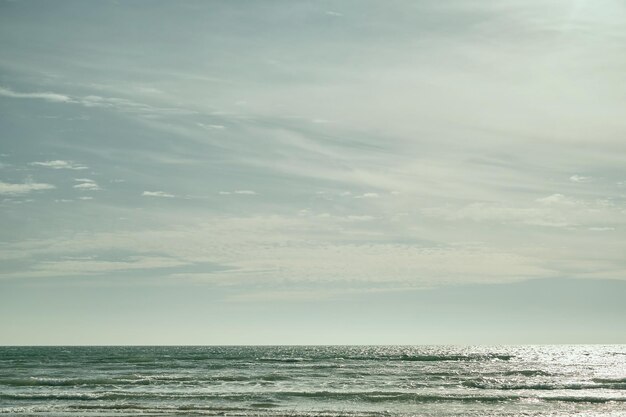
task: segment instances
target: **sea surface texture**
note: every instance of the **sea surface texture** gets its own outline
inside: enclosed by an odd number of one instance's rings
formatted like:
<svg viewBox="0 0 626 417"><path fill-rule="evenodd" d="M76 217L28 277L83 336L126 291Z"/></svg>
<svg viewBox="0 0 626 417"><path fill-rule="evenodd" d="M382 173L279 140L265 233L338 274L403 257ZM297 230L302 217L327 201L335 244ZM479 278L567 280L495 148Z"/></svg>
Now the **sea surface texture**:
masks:
<svg viewBox="0 0 626 417"><path fill-rule="evenodd" d="M292 416L626 416L626 345L613 346L527 346L461 347L443 346L263 347L0 347L0 413L5 415L78 416L179 415Z"/></svg>

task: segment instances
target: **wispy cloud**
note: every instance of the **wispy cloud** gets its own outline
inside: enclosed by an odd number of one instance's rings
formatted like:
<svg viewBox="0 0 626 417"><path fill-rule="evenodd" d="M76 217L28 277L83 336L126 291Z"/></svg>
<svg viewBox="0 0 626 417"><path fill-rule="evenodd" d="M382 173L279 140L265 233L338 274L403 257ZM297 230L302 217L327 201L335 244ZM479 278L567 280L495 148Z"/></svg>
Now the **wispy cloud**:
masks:
<svg viewBox="0 0 626 417"><path fill-rule="evenodd" d="M124 193L111 193L107 215L143 224L148 206L154 208L149 230L101 234L96 226L85 223L86 236L63 239L67 251L126 249L135 244L147 253L166 253L191 263L203 257L232 267L217 278L227 282L238 274L242 280L303 279L350 280L463 281L563 274L563 266L575 259L594 256L588 248L618 248L594 265L604 272L623 264L624 192L615 185L623 179L623 106L616 91L626 60L618 52L624 24L620 13L607 14L605 25L590 2L584 19L573 20L567 35L562 27L565 5L554 6L538 0L497 5L426 1L414 7L403 1L389 4L384 15L370 15L358 4L293 11L283 6L250 6L241 16L263 16L253 22L269 21L288 12L298 24L278 27L262 39L252 39L228 25L200 25L193 19L178 20L200 34L182 46L165 44L157 51L139 51L143 34L123 45L124 55L139 57L131 63L95 55L86 68L106 68L110 77L105 86L93 78L97 72L78 70L44 54L25 59L18 47L26 47L16 34L15 58L25 72L22 81L7 76L0 96L18 113L29 99L61 104L39 106L56 119L38 118L32 130L57 129L59 148L75 151L57 157L30 156L31 166L61 171L98 166L101 176L71 170L73 176L94 176L76 181L76 195L88 196L101 187L134 192L138 199L123 200ZM79 60L59 19L42 22L42 33L52 34L50 56L62 50L69 63ZM207 66L194 52L208 43L220 65ZM93 33L90 40L98 50L110 51L112 37ZM24 137L25 148L40 150L46 134ZM28 85L47 60L53 77ZM454 245L468 237L483 242L480 251ZM231 18L232 8L213 7L212 19ZM101 206L84 203L72 207L98 216ZM114 27L132 14L102 14ZM320 35L319 18L338 27ZM149 197L171 199L167 205L155 206ZM500 266L498 272L490 272L490 252ZM267 213L293 213L297 220L271 216ZM10 160L11 168L23 165L16 153ZM541 253L532 252L536 242L547 242ZM193 226L181 224L201 211ZM193 199L176 198L190 193L202 195ZM113 178L128 178L129 184L117 184ZM51 251L60 248L57 241L47 243ZM244 47L246 53L232 54L233 48ZM94 133L88 141L81 135L88 130ZM153 183L154 175L163 175L163 182ZM329 57L321 65L314 57ZM59 227L50 222L50 234ZM511 42L520 47L512 54Z"/></svg>
<svg viewBox="0 0 626 417"><path fill-rule="evenodd" d="M12 98L29 99L40 99L52 102L70 102L73 100L68 96L61 94L49 92L42 92L26 93L16 92L9 89L0 87L0 96L8 97Z"/></svg>
<svg viewBox="0 0 626 417"><path fill-rule="evenodd" d="M235 190L233 191L219 191L218 194L223 195L229 195L233 194L244 195L257 195L257 192L256 192L252 190Z"/></svg>
<svg viewBox="0 0 626 417"><path fill-rule="evenodd" d="M156 106L120 97L106 97L95 95L70 95L53 92L18 92L5 88L0 87L0 96L23 99L37 99L52 102L79 105L89 108L107 108L131 114L135 114L146 117L162 115L174 115L195 114L195 111L186 109L169 107ZM224 128L217 125L207 125L216 128Z"/></svg>
<svg viewBox="0 0 626 417"><path fill-rule="evenodd" d="M374 216L366 215L349 215L345 218L349 221L361 222L364 221L370 221L375 220L375 217Z"/></svg>
<svg viewBox="0 0 626 417"><path fill-rule="evenodd" d="M144 191L141 196L153 197L168 198L172 198L176 197L172 194L162 191Z"/></svg>
<svg viewBox="0 0 626 417"><path fill-rule="evenodd" d="M452 206L422 209L422 214L431 217L436 217L451 221L458 221L469 220L475 222L499 224L519 224L535 226L562 228L607 227L606 224L626 224L626 213L621 206L607 199L601 199L585 200L572 198L559 193L555 193L520 205L488 202L475 202L459 207Z"/></svg>
<svg viewBox="0 0 626 417"><path fill-rule="evenodd" d="M225 129L225 127L224 125L216 124L211 124L197 123L198 126L207 129L221 130Z"/></svg>
<svg viewBox="0 0 626 417"><path fill-rule="evenodd" d="M74 184L73 188L83 191L97 191L101 190L100 186L95 182L95 180L84 178L79 178L75 179L75 181L80 183L75 185Z"/></svg>
<svg viewBox="0 0 626 417"><path fill-rule="evenodd" d="M581 183L588 182L592 180L592 178L588 176L583 176L575 174L570 177L570 181L577 183Z"/></svg>
<svg viewBox="0 0 626 417"><path fill-rule="evenodd" d="M555 193L548 196L536 199L536 201L540 203L545 205L564 204L572 205L573 201L569 199L564 195L559 193Z"/></svg>
<svg viewBox="0 0 626 417"><path fill-rule="evenodd" d="M0 181L0 194L11 195L15 195L26 194L34 191L47 190L56 188L54 185L45 183L25 182L27 183L8 183Z"/></svg>
<svg viewBox="0 0 626 417"><path fill-rule="evenodd" d="M89 169L84 165L75 163L71 161L61 160L50 160L48 161L44 161L32 162L28 165L35 166L40 166L55 169L83 170Z"/></svg>
<svg viewBox="0 0 626 417"><path fill-rule="evenodd" d="M377 193L373 192L368 192L356 196L353 198L360 199L371 199L378 198L381 196Z"/></svg>
<svg viewBox="0 0 626 417"><path fill-rule="evenodd" d="M90 274L96 274L114 271L125 271L143 269L149 269L170 268L185 265L182 261L166 257L138 255L139 256L131 256L126 259L115 261L100 260L96 259L92 260L76 260L72 259L68 260L48 262L37 267L33 271L35 276L81 275Z"/></svg>
<svg viewBox="0 0 626 417"><path fill-rule="evenodd" d="M296 281L333 282L357 281L362 282L408 282L421 285L431 285L436 283L506 281L537 276L551 276L553 272L534 257L486 247L426 247L419 245L388 242L360 229L363 223L372 223L363 218L339 219L332 217L300 217L263 216L252 218L215 218L209 221L197 219L188 227L168 230L130 231L92 234L81 236L68 236L48 242L25 242L25 246L13 248L20 257L25 253L59 253L65 256L76 256L86 253L97 253L104 249L124 252L159 253L185 264L209 262L226 266L229 272L215 272L216 279L226 281L238 280L243 284L251 279L260 284L285 280ZM37 267L41 272L48 269L48 263L41 263Z"/></svg>

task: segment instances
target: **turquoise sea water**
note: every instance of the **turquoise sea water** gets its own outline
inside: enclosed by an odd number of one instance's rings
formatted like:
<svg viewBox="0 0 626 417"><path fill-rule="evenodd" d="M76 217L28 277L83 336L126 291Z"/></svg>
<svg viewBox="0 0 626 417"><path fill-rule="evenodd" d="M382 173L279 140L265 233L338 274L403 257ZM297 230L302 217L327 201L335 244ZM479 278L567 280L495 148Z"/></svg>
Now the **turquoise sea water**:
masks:
<svg viewBox="0 0 626 417"><path fill-rule="evenodd" d="M6 415L75 416L177 415L294 416L626 416L626 345L606 346L524 346L456 347L450 346L250 347L0 347L0 413Z"/></svg>

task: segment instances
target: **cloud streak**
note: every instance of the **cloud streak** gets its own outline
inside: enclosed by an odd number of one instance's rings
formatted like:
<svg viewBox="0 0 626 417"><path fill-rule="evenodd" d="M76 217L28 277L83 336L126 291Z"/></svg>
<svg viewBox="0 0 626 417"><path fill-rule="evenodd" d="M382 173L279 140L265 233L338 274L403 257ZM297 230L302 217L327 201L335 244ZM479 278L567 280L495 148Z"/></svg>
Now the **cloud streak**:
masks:
<svg viewBox="0 0 626 417"><path fill-rule="evenodd" d="M198 36L183 39L148 20L145 31L129 34L129 42L111 43L120 36L114 28L132 27L134 13L111 14L107 2L97 6L107 24L97 33L59 17L28 27L25 16L11 28L15 48L6 48L18 70L6 76L1 94L20 139L2 171L15 176L25 160L38 169L41 183L68 184L83 168L98 166L98 177L78 179L67 187L82 197L53 194L58 200L83 198L107 185L94 203L72 204L80 236L69 233L56 242L40 242L46 249L19 242L6 249L6 257L25 252L43 275L51 258L88 249L97 254L135 251L174 258L184 263L176 273L207 277L207 285L236 282L243 287L281 282L387 282L396 280L417 285L491 281L507 282L525 277L590 276L591 266L603 277L618 278L625 267L623 257L626 204L623 183L624 125L621 81L626 63L619 41L626 33L620 7L581 5L582 14L564 23L568 5L531 0L501 3L392 2L379 14L365 12L373 3L342 4L337 11L329 6L251 5L239 14L259 36L254 38L223 22L232 19L232 6L216 5L201 23L182 10L172 14L172 28L182 24ZM60 203L37 214L64 223L66 212ZM24 39L47 35L51 51L32 50ZM37 185L4 184L4 196L36 191ZM206 261L225 265L229 271L184 271ZM84 41L103 54L79 56ZM20 236L31 226L15 222L11 235ZM120 229L106 231L93 217ZM12 204L6 204L8 215L21 218ZM19 38L23 26L33 29L28 38ZM58 264L51 273L79 265ZM159 49L141 48L148 42L160 43ZM212 50L212 59L207 61L201 50ZM77 40L71 33L84 33L88 39ZM35 117L23 121L24 108ZM59 105L37 106L36 100ZM320 20L331 26L320 32ZM50 235L59 228L50 222ZM48 76L34 70L46 67Z"/></svg>
<svg viewBox="0 0 626 417"><path fill-rule="evenodd" d="M23 183L7 183L0 180L0 194L9 195L18 195L27 194L35 191L48 190L56 188L54 185L46 183L27 182Z"/></svg>
<svg viewBox="0 0 626 417"><path fill-rule="evenodd" d="M162 191L143 191L142 196L150 197L169 198L173 198L176 197L172 194Z"/></svg>
<svg viewBox="0 0 626 417"><path fill-rule="evenodd" d="M79 183L74 185L73 188L82 191L100 191L101 189L99 185L92 179L82 178L78 178L74 180Z"/></svg>
<svg viewBox="0 0 626 417"><path fill-rule="evenodd" d="M25 99L39 99L51 102L64 103L72 102L72 99L68 96L61 94L49 92L40 92L28 93L16 92L12 90L6 88L0 87L0 96L12 98Z"/></svg>
<svg viewBox="0 0 626 417"><path fill-rule="evenodd" d="M235 190L233 191L219 191L218 194L223 195L229 195L233 194L238 195L257 195L257 192L256 192L252 190Z"/></svg>
<svg viewBox="0 0 626 417"><path fill-rule="evenodd" d="M29 163L29 165L34 166L40 166L55 169L83 170L89 169L86 165L77 164L71 161L59 160L48 160L50 161L34 162Z"/></svg>
<svg viewBox="0 0 626 417"><path fill-rule="evenodd" d="M195 114L195 111L179 108L160 106L154 106L125 98L117 97L106 97L95 95L75 96L53 92L19 92L9 89L0 87L0 97L4 97L22 99L33 99L42 100L54 103L59 103L79 105L88 108L96 108L111 109L130 114L149 117L157 117L160 115L182 115ZM208 125L207 127L218 129L224 128L224 126L216 125Z"/></svg>

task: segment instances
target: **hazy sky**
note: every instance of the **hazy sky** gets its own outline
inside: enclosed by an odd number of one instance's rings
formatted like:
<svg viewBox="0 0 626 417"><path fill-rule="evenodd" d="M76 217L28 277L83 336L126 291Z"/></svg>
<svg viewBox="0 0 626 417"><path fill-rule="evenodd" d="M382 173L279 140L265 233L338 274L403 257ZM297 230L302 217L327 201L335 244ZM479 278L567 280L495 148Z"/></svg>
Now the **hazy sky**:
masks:
<svg viewBox="0 0 626 417"><path fill-rule="evenodd" d="M626 4L622 0L392 1L0 1L0 344L48 344L551 343L626 343Z"/></svg>

